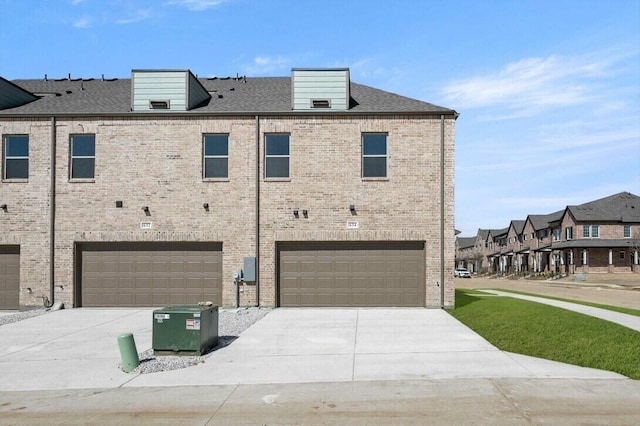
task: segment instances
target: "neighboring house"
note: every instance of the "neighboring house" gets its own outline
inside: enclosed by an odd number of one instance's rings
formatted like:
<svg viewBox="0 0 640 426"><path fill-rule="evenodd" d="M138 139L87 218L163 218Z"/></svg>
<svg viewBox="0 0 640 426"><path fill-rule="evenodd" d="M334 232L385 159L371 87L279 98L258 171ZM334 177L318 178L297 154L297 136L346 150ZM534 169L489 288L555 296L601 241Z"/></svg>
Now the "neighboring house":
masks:
<svg viewBox="0 0 640 426"><path fill-rule="evenodd" d="M577 273L600 272L640 272L639 260L640 242L640 197L628 192L624 192L577 206L567 206L559 220L560 238L552 245L557 262L557 270L561 272Z"/></svg>
<svg viewBox="0 0 640 426"><path fill-rule="evenodd" d="M504 258L502 255L506 246L508 228L504 228L502 229L488 230L486 240L485 255L487 259L488 268L489 272L502 274L506 272L506 266L504 262Z"/></svg>
<svg viewBox="0 0 640 426"><path fill-rule="evenodd" d="M475 249L476 237L460 237L456 239L456 251L457 255L456 260L456 268L466 268L472 273L476 272L475 263L473 262L476 251Z"/></svg>
<svg viewBox="0 0 640 426"><path fill-rule="evenodd" d="M525 220L512 220L507 231L507 240L505 250L501 254L505 268L505 273L518 272L528 269L526 268L528 257L526 250L523 250L523 231Z"/></svg>
<svg viewBox="0 0 640 426"><path fill-rule="evenodd" d="M222 306L387 306L454 307L454 147L456 111L351 82L348 69L293 69L290 77L197 78L189 70L133 70L130 79L0 80L0 131L2 138L0 197L0 309L36 306L57 301L73 307L161 306L209 301Z"/></svg>
<svg viewBox="0 0 640 426"><path fill-rule="evenodd" d="M508 229L483 231L479 230L476 238L486 240L485 257L489 263L489 272L504 274L523 272L587 273L608 272L640 272L640 197L628 192L622 192L611 196L576 206L568 206L562 210L546 215L530 214L525 221L512 220ZM456 252L456 261L468 258L465 252Z"/></svg>

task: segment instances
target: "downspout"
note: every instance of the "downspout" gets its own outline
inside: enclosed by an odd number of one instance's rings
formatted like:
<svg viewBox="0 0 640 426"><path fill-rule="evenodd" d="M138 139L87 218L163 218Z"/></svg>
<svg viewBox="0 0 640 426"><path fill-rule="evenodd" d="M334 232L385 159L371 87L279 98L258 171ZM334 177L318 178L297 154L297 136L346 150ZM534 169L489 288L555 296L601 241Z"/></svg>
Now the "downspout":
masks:
<svg viewBox="0 0 640 426"><path fill-rule="evenodd" d="M441 310L445 307L444 303L445 295L445 250L444 246L445 242L445 199L444 201L445 193L445 174L444 170L445 164L445 139L444 134L445 126L444 115L441 115L440 120L440 128L441 132L440 145L440 205L440 280L441 284L440 293Z"/></svg>
<svg viewBox="0 0 640 426"><path fill-rule="evenodd" d="M260 264L260 158L260 118L257 114L255 118L256 122L256 131L255 135L256 149L255 169L256 167L255 192L255 268L255 296L256 298L255 305L260 307L260 282L259 278Z"/></svg>
<svg viewBox="0 0 640 426"><path fill-rule="evenodd" d="M51 182L50 187L50 294L49 303L44 303L46 307L50 307L54 305L55 301L55 214L56 206L55 202L56 174L56 118L51 116L51 165L50 178Z"/></svg>

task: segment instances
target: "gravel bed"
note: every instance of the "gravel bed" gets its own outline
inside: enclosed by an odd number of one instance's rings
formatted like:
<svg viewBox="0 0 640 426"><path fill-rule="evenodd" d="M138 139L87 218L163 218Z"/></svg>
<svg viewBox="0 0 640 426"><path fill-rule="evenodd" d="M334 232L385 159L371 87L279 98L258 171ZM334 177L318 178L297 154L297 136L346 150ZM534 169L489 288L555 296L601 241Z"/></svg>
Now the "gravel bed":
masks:
<svg viewBox="0 0 640 426"><path fill-rule="evenodd" d="M44 314L50 311L50 309L40 308L39 309L35 309L24 311L22 311L0 316L0 326L9 324L24 320L30 318L36 317Z"/></svg>
<svg viewBox="0 0 640 426"><path fill-rule="evenodd" d="M271 312L272 308L263 308L254 307L250 308L228 309L220 309L218 313L219 338L218 339L218 345L209 352L201 356L154 356L152 348L139 354L140 365L129 373L133 374L143 374L180 369L185 368L205 362L209 355L213 352L227 346L237 339L240 334L256 322ZM118 366L122 370L122 363Z"/></svg>

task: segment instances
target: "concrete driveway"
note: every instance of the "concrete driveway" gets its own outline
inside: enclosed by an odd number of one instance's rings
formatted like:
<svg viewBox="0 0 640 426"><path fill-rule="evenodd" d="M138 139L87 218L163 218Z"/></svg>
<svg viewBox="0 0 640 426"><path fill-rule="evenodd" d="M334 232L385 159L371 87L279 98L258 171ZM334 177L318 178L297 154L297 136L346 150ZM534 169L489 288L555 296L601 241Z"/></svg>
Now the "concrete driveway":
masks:
<svg viewBox="0 0 640 426"><path fill-rule="evenodd" d="M208 355L205 363L179 370L138 375L125 373L118 369L120 359L117 338L122 333L133 332L139 353L151 348L152 309L75 309L63 310L0 327L0 391L72 389L164 386L372 381L381 380L470 378L624 378L615 373L578 367L504 352L499 350L444 311L418 308L312 308L292 309L276 309L244 332L230 345Z"/></svg>

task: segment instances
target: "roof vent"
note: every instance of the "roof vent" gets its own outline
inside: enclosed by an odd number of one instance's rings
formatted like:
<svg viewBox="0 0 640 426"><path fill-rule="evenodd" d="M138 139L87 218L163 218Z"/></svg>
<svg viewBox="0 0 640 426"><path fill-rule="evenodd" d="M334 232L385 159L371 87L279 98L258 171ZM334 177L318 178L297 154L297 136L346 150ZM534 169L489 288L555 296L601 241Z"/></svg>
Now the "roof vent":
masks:
<svg viewBox="0 0 640 426"><path fill-rule="evenodd" d="M312 99L311 102L311 107L314 108L330 108L331 106L331 101L328 99Z"/></svg>
<svg viewBox="0 0 640 426"><path fill-rule="evenodd" d="M149 103L149 108L152 109L170 109L170 101L168 100L161 100L163 101L157 100L150 100Z"/></svg>

